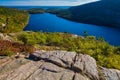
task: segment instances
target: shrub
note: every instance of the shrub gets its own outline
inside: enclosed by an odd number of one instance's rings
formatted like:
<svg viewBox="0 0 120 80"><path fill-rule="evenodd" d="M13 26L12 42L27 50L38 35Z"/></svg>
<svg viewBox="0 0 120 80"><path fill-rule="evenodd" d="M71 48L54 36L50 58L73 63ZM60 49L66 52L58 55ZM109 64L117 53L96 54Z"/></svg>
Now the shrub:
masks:
<svg viewBox="0 0 120 80"><path fill-rule="evenodd" d="M119 46L113 51L117 54L120 54L120 46Z"/></svg>
<svg viewBox="0 0 120 80"><path fill-rule="evenodd" d="M5 53L5 55L10 57L15 54L13 51L7 50L3 53Z"/></svg>
<svg viewBox="0 0 120 80"><path fill-rule="evenodd" d="M3 56L3 55L10 56L17 53L17 52L21 53L22 52L27 52L31 53L31 52L35 51L35 48L32 46L25 45L17 42L12 42L4 40L0 40L0 55Z"/></svg>
<svg viewBox="0 0 120 80"><path fill-rule="evenodd" d="M85 54L87 54L95 58L97 62L99 65L111 68L115 68L120 69L120 61L119 63L120 55L119 57L120 51L120 47L115 47L111 45L106 42L105 42L103 38L97 39L93 36L86 36L85 38L83 37L79 37L81 36L76 37L76 38L71 35L72 34L64 33L52 33L46 32L48 33L38 32L28 32L30 33L24 32L17 36L18 37L18 41L22 41L27 45L31 44L32 45L37 45L35 44L42 46L39 48L47 50L52 50L56 48L50 48L51 46L58 47L63 50L74 51L79 52ZM48 47L45 47L46 46Z"/></svg>

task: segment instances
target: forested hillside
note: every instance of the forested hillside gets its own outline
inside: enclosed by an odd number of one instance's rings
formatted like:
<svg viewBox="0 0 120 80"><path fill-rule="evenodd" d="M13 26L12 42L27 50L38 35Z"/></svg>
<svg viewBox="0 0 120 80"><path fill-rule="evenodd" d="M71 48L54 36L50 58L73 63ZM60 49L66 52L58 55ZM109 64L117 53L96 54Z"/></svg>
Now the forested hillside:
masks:
<svg viewBox="0 0 120 80"><path fill-rule="evenodd" d="M7 32L5 33L15 32L22 31L25 26L26 26L28 22L29 16L27 12L15 9L6 8L4 7L0 7L0 32Z"/></svg>
<svg viewBox="0 0 120 80"><path fill-rule="evenodd" d="M86 23L99 25L104 26L119 27L120 23L120 13L119 15L120 11L120 7L119 9L120 5L119 7L120 0L115 0L117 1L111 0L102 0L102 1L91 3L84 5L75 7L71 7L69 10L71 11L72 15L71 17L72 19L77 21Z"/></svg>
<svg viewBox="0 0 120 80"><path fill-rule="evenodd" d="M65 10L61 9L63 10L49 10L50 13L58 14L56 15L70 20L71 20L84 23L93 24L102 26L115 27L120 27L119 24L120 26L120 10L119 6L120 8L119 2L120 4L120 0L115 0L117 1L111 0L102 0L100 1L86 4L73 7L70 8Z"/></svg>

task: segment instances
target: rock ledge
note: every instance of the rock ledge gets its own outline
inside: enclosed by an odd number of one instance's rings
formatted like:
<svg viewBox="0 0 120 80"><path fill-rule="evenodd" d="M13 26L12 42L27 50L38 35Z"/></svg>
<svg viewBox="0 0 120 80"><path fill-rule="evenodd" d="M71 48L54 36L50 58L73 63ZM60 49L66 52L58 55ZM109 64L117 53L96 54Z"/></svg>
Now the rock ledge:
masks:
<svg viewBox="0 0 120 80"><path fill-rule="evenodd" d="M103 67L98 68L96 64L96 62L93 58L88 55L78 54L74 52L60 51L37 51L31 54L30 53L29 59L31 60L25 59L19 60L18 58L17 63L16 60L14 60L10 62L10 63L0 67L0 71L2 71L7 68L3 68L3 67L8 66L12 69L11 70L6 72L7 73L0 72L0 80L120 80L120 72L119 70L103 68ZM12 65L15 61L17 66L19 63L19 66L18 67L12 68L13 67ZM21 61L21 65L20 63ZM23 63L25 64L22 64Z"/></svg>

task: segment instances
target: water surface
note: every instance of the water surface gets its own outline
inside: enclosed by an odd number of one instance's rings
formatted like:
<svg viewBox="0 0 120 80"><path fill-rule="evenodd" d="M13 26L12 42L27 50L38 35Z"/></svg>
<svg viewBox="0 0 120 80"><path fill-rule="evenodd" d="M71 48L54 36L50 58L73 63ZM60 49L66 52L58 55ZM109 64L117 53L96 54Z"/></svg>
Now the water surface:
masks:
<svg viewBox="0 0 120 80"><path fill-rule="evenodd" d="M58 32L68 32L73 34L82 35L83 35L83 32L86 31L87 31L89 35L92 35L97 37L101 36L104 37L105 40L111 44L116 46L120 45L120 29L113 28L100 26L93 25L80 23L75 22L71 21L58 17L55 15L47 13L43 13L45 14L31 14L30 17L29 23L27 27L24 30L40 31Z"/></svg>

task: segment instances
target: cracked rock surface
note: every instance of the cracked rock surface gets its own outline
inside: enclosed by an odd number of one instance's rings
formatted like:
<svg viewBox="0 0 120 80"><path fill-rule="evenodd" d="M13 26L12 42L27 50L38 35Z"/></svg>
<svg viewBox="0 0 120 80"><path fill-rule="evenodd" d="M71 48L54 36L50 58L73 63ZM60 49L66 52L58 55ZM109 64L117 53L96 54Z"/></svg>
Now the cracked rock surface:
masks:
<svg viewBox="0 0 120 80"><path fill-rule="evenodd" d="M0 66L0 80L101 80L100 76L101 74L103 78L101 79L108 80L120 80L120 71L118 70L113 69L109 69L101 67L100 67L98 71L98 68L96 62L93 58L88 55L78 54L74 52L60 51L37 51L31 54L30 53L29 59L16 59L9 61L9 63L2 66ZM100 70L101 73L99 73L99 71Z"/></svg>

